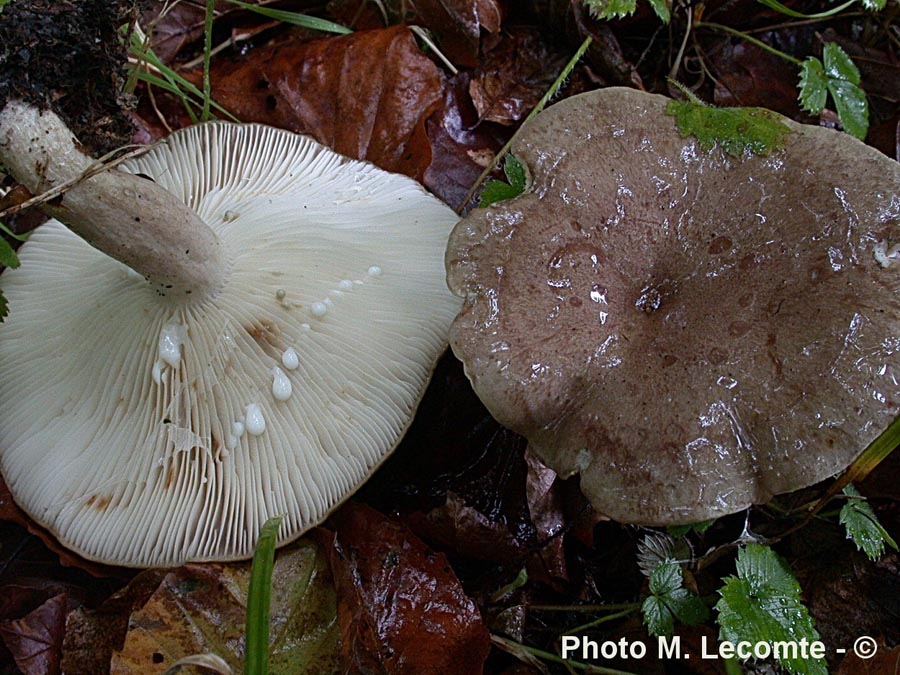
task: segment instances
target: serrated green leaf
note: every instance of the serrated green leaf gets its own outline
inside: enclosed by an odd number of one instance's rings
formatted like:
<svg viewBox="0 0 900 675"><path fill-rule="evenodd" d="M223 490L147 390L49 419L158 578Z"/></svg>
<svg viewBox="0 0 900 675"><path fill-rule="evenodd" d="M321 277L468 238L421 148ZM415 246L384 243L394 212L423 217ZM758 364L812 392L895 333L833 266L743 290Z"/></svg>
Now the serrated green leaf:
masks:
<svg viewBox="0 0 900 675"><path fill-rule="evenodd" d="M862 0L862 3L865 8L870 11L878 11L883 10L886 4L886 0Z"/></svg>
<svg viewBox="0 0 900 675"><path fill-rule="evenodd" d="M649 631L655 635L670 635L674 627L675 618L684 623L691 625L704 621L708 614L707 608L697 596L684 587L681 567L673 561L667 560L658 565L651 573L649 579L650 596L642 604L644 619Z"/></svg>
<svg viewBox="0 0 900 675"><path fill-rule="evenodd" d="M860 74L858 69L848 54L835 42L830 42L825 44L823 51L823 57L825 73L829 79L846 81L856 85L860 85Z"/></svg>
<svg viewBox="0 0 900 675"><path fill-rule="evenodd" d="M868 104L865 92L860 88L860 72L850 58L837 43L832 42L826 44L823 50L823 58L828 90L833 98L838 116L846 132L861 140L865 138L868 128Z"/></svg>
<svg viewBox="0 0 900 675"><path fill-rule="evenodd" d="M526 182L526 173L524 167L518 158L514 155L510 153L505 160L503 170L509 184L521 193L525 190Z"/></svg>
<svg viewBox="0 0 900 675"><path fill-rule="evenodd" d="M822 112L826 104L828 89L828 83L823 64L818 58L809 57L801 64L799 88L799 98L802 109L812 114L817 115Z"/></svg>
<svg viewBox="0 0 900 675"><path fill-rule="evenodd" d="M479 207L485 207L496 202L513 198L523 193L526 186L526 175L525 168L515 156L510 154L506 158L503 168L508 184L498 180L489 181L485 186L480 196Z"/></svg>
<svg viewBox="0 0 900 675"><path fill-rule="evenodd" d="M0 291L0 323L2 323L8 314L8 303L6 298L2 291Z"/></svg>
<svg viewBox="0 0 900 675"><path fill-rule="evenodd" d="M717 108L700 103L689 101L670 101L666 109L666 113L675 117L682 136L695 136L703 149L707 150L718 144L729 155L738 156L747 151L753 154L764 155L782 146L786 135L790 133L790 129L778 114L762 108Z"/></svg>
<svg viewBox="0 0 900 675"><path fill-rule="evenodd" d="M867 135L868 125L868 104L865 92L858 86L849 82L829 80L829 90L835 102L836 111L843 127L846 132L863 141Z"/></svg>
<svg viewBox="0 0 900 675"><path fill-rule="evenodd" d="M666 598L666 604L680 622L687 625L697 625L706 621L708 617L709 612L707 607L699 597L687 589L682 587L669 594Z"/></svg>
<svg viewBox="0 0 900 675"><path fill-rule="evenodd" d="M658 17L664 24L668 24L670 20L670 8L668 0L649 0L649 3Z"/></svg>
<svg viewBox="0 0 900 675"><path fill-rule="evenodd" d="M674 616L667 606L663 599L654 595L650 595L644 601L642 605L642 613L644 622L649 632L654 635L659 636L667 636L672 634L674 630Z"/></svg>
<svg viewBox="0 0 900 675"><path fill-rule="evenodd" d="M16 253L8 242L4 239L0 237L0 264L9 268L15 268L19 267L20 263Z"/></svg>
<svg viewBox="0 0 900 675"><path fill-rule="evenodd" d="M627 16L633 13L636 9L636 0L583 0L585 5L590 11L595 18L604 20L618 18Z"/></svg>
<svg viewBox="0 0 900 675"><path fill-rule="evenodd" d="M666 595L680 588L682 584L682 575L680 566L673 561L668 560L659 564L651 573L649 579L649 587L651 594L659 596Z"/></svg>
<svg viewBox="0 0 900 675"><path fill-rule="evenodd" d="M853 485L847 485L842 492L850 498L840 510L839 521L845 528L848 536L856 545L858 549L862 551L873 561L877 561L884 554L885 542L894 549L898 551L898 545L880 523L870 505L859 493Z"/></svg>
<svg viewBox="0 0 900 675"><path fill-rule="evenodd" d="M739 550L737 564L738 577L729 577L720 591L721 598L716 605L721 640L735 643L746 640L752 644L762 642L797 642L804 639L810 642L820 639L808 611L801 601L799 584L784 561L773 550L758 544L750 544ZM798 675L828 675L824 659L788 658L779 660L789 672Z"/></svg>

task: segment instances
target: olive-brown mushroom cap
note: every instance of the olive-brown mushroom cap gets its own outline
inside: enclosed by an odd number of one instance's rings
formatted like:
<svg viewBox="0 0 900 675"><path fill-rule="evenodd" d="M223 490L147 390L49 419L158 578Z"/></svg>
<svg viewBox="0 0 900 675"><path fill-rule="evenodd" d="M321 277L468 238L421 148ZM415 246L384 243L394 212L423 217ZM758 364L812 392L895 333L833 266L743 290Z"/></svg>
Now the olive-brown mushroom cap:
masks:
<svg viewBox="0 0 900 675"><path fill-rule="evenodd" d="M846 467L897 415L900 398L900 264L888 255L900 238L900 165L847 135L784 120L791 130L782 149L765 156L728 157L718 148L708 151L679 134L664 97L616 87L576 96L551 107L527 126L511 150L533 174L530 190L515 199L473 212L455 227L447 252L448 284L466 303L451 328L451 344L482 400L500 422L527 437L533 450L562 475L581 474L581 487L597 509L621 521L648 524L689 523L729 513L822 480Z"/></svg>

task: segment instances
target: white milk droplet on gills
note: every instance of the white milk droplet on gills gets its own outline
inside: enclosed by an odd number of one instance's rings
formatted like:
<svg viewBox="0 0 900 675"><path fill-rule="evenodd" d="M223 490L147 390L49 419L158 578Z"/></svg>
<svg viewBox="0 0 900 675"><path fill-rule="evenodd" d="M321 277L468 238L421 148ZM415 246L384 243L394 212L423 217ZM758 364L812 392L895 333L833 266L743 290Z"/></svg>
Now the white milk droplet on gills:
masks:
<svg viewBox="0 0 900 675"><path fill-rule="evenodd" d="M254 436L258 436L265 432L266 425L265 420L260 406L256 404L249 404L246 408L246 429L248 433Z"/></svg>
<svg viewBox="0 0 900 675"><path fill-rule="evenodd" d="M232 432L235 436L240 437L245 433L245 427L244 423L240 421L237 421L232 424Z"/></svg>
<svg viewBox="0 0 900 675"><path fill-rule="evenodd" d="M152 376L154 383L158 385L161 384L163 363L159 358L154 363L152 369Z"/></svg>
<svg viewBox="0 0 900 675"><path fill-rule="evenodd" d="M159 337L158 346L159 358L168 365L174 368L177 367L181 359L181 352L183 343L186 337L186 331L184 327L179 324L170 323L165 325L162 329Z"/></svg>
<svg viewBox="0 0 900 675"><path fill-rule="evenodd" d="M382 275L383 271L381 267L376 265L373 265L368 268L367 274L373 277L377 277Z"/></svg>
<svg viewBox="0 0 900 675"><path fill-rule="evenodd" d="M239 441L238 437L233 434L228 434L226 437L226 442L225 444L227 449L232 449L236 447Z"/></svg>
<svg viewBox="0 0 900 675"><path fill-rule="evenodd" d="M273 376L272 393L275 398L280 401L286 401L291 397L292 391L292 386L291 382L285 373L277 366L272 369Z"/></svg>
<svg viewBox="0 0 900 675"><path fill-rule="evenodd" d="M345 279L340 281L338 285L338 289L344 291L349 291L353 289L353 283L350 279Z"/></svg>
<svg viewBox="0 0 900 675"><path fill-rule="evenodd" d="M283 352L281 360L284 367L289 370L295 370L299 365L299 357L296 351L292 348L288 348Z"/></svg>
<svg viewBox="0 0 900 675"><path fill-rule="evenodd" d="M317 301L318 302L313 302L310 306L310 311L313 316L320 317L324 316L327 312L327 306L325 303Z"/></svg>

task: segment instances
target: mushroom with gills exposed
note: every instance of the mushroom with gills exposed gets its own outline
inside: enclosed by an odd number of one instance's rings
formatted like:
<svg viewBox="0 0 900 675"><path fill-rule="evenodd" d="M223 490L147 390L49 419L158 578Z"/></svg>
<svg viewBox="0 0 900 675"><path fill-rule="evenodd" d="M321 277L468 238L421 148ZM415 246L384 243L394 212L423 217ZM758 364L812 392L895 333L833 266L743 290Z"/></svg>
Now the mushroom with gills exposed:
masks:
<svg viewBox="0 0 900 675"><path fill-rule="evenodd" d="M452 232L446 258L450 288L466 302L451 329L451 343L482 401L501 423L528 438L531 449L564 477L579 473L582 490L598 511L623 522L657 525L696 522L733 512L824 479L845 468L897 416L900 391L900 265L887 254L900 242L900 164L845 134L783 120L789 128L783 147L765 156L730 157L720 149L703 150L695 139L683 137L666 109L668 98L612 87L569 98L549 108L524 128L511 151L531 170L531 186L522 196L471 212Z"/></svg>
<svg viewBox="0 0 900 675"><path fill-rule="evenodd" d="M0 276L10 313L0 331L0 468L18 504L66 545L89 559L128 566L168 566L190 561L242 559L251 556L260 527L272 516L285 515L279 539L283 544L322 520L377 468L403 436L445 343L448 326L460 306L444 282L443 252L456 215L412 180L339 155L306 137L269 127L214 122L181 130L143 155L77 184L44 208L57 219L39 228L20 249L21 266ZM13 100L0 113L0 162L35 195L80 176L92 163L56 115Z"/></svg>

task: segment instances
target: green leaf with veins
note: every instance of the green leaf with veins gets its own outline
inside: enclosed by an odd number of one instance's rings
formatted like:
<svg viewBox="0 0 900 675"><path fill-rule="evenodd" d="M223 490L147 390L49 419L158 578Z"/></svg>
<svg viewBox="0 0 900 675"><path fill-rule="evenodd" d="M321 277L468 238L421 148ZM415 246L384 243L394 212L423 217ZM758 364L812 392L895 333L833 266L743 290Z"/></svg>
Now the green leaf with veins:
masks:
<svg viewBox="0 0 900 675"><path fill-rule="evenodd" d="M504 163L503 170L508 182L493 180L487 183L480 196L479 207L485 207L496 202L513 198L523 193L526 187L527 177L525 169L519 160L514 155L509 154Z"/></svg>
<svg viewBox="0 0 900 675"><path fill-rule="evenodd" d="M699 101L670 101L666 109L666 113L675 117L682 136L695 136L703 149L707 150L718 144L729 155L738 156L746 152L763 156L783 145L784 139L791 130L784 122L782 116L767 109L746 107L718 108L707 105Z"/></svg>
<svg viewBox="0 0 900 675"><path fill-rule="evenodd" d="M895 550L898 550L898 545L880 523L870 505L851 483L843 489L843 493L850 497L840 511L839 522L845 526L848 538L852 539L858 549L862 551L873 561L879 560L884 553L886 543Z"/></svg>
<svg viewBox="0 0 900 675"><path fill-rule="evenodd" d="M829 42L823 48L824 69L828 80L828 88L833 98L840 121L847 132L861 140L865 138L868 127L868 105L865 93L860 86L860 72L849 56L836 42Z"/></svg>
<svg viewBox="0 0 900 675"><path fill-rule="evenodd" d="M796 643L804 639L810 642L820 639L807 608L802 604L800 586L784 561L768 547L757 544L749 544L738 551L737 576L728 577L719 592L721 597L717 605L720 640L735 643L747 641L753 644L764 642L781 642ZM793 675L827 675L827 667L824 659L792 658L789 654L779 662Z"/></svg>
<svg viewBox="0 0 900 675"><path fill-rule="evenodd" d="M601 20L618 18L627 16L633 13L636 9L636 0L584 0L584 3L594 17Z"/></svg>
<svg viewBox="0 0 900 675"><path fill-rule="evenodd" d="M658 636L673 634L675 618L689 626L704 622L709 614L707 608L695 594L683 587L682 571L680 565L668 559L658 565L651 573L649 579L650 594L645 600L642 606L644 622L651 633Z"/></svg>
<svg viewBox="0 0 900 675"><path fill-rule="evenodd" d="M670 20L670 7L667 0L649 0L649 3L659 18L664 24L668 24Z"/></svg>
<svg viewBox="0 0 900 675"><path fill-rule="evenodd" d="M824 108L827 100L828 84L823 64L818 58L809 57L801 64L799 90L799 99L802 109L813 114L819 114Z"/></svg>
<svg viewBox="0 0 900 675"><path fill-rule="evenodd" d="M860 86L860 72L851 59L836 42L826 43L823 49L823 62L814 57L809 57L801 64L799 88L800 92L799 99L803 109L813 114L820 114L826 103L826 91L831 94L839 119L846 132L861 140L865 138L868 128L868 104L865 93Z"/></svg>
<svg viewBox="0 0 900 675"><path fill-rule="evenodd" d="M16 253L8 242L0 236L0 264L9 268L15 268L19 267L20 263Z"/></svg>

